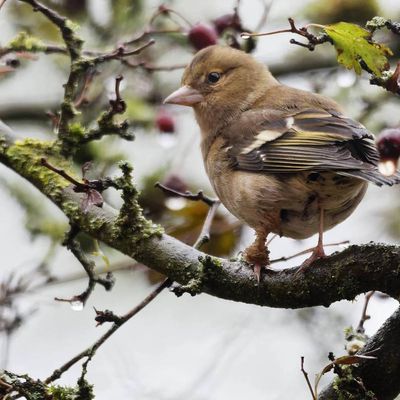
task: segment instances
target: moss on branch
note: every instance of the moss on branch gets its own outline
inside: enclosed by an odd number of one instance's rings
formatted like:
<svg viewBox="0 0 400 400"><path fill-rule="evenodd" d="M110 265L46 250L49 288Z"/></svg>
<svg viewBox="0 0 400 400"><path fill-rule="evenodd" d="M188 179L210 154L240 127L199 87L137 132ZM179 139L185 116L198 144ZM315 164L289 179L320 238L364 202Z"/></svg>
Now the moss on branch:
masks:
<svg viewBox="0 0 400 400"><path fill-rule="evenodd" d="M400 292L400 247L380 244L370 244L350 247L325 259L316 261L311 268L300 274L296 274L296 268L279 271L268 270L258 285L251 269L245 263L231 262L213 257L206 258L205 254L194 249L167 235L161 234L161 229L145 219L137 202L137 191L130 179L131 167L127 164L122 164L123 176L116 180L116 187L121 190L125 204L119 213L104 203L103 209L93 205L86 211L83 206L84 193L76 193L66 180L39 164L39 159L44 156L50 159L57 167L68 168L64 160L59 155L59 145L55 142L48 142L29 139L13 142L11 138L4 137L0 139L0 161L30 181L62 210L72 223L76 224L84 232L162 273L181 284L185 285L195 281L197 289L222 298L273 307L296 308L320 305L327 306L336 301L344 299L353 300L358 294L372 290L378 290L398 299ZM208 260L205 272L204 260ZM202 277L202 282L197 281Z"/></svg>
<svg viewBox="0 0 400 400"><path fill-rule="evenodd" d="M10 49L10 51L26 51L35 53L36 52L40 52L45 51L46 47L44 43L41 40L30 35L24 31L20 31L6 46L6 48Z"/></svg>
<svg viewBox="0 0 400 400"><path fill-rule="evenodd" d="M56 200L61 198L62 190L70 184L58 175L41 165L41 158L47 158L61 167L68 170L71 166L60 155L59 145L54 141L47 141L29 138L8 143L3 136L3 140L0 139L2 146L0 146L0 156L9 167L18 172L21 176L25 177L49 198Z"/></svg>

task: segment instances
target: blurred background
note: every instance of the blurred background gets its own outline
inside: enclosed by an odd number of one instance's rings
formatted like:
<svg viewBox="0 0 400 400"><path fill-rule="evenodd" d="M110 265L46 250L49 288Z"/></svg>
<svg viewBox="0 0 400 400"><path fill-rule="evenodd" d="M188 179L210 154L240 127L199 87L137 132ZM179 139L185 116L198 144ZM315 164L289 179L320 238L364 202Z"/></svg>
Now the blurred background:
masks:
<svg viewBox="0 0 400 400"><path fill-rule="evenodd" d="M162 4L178 12L167 16L159 12L160 0L51 0L44 1L78 23L87 49L107 51L142 34L156 14L150 29L169 33L155 33L156 44L138 56L129 57L126 63L111 62L90 73L78 104L82 124L91 126L114 94L114 79L119 73L124 76L121 93L127 104L126 118L130 121L135 134L134 142L108 137L83 147L75 157L76 169L86 161L94 161L89 175L93 177L114 175L118 159L128 159L133 163L135 179L142 191L141 202L148 216L163 225L167 232L190 244L195 241L207 211L204 205L165 195L153 187L156 180L181 191L202 189L212 196L212 191L203 168L199 147L199 132L190 108L162 106L162 99L179 86L182 69L202 43L186 34L195 26L209 38L242 47L267 64L283 83L328 95L343 105L349 116L359 120L377 135L383 128L399 126L399 101L395 96L369 84L367 76L357 77L354 72L338 67L333 47L326 43L312 52L289 43L292 34L269 36L246 42L238 36L241 30L274 30L288 27L287 18L293 17L299 27L309 22L324 24L345 20L362 24L377 14L398 21L400 4L397 0L316 0L296 2L287 0L197 1L167 1ZM354 302L338 302L327 309L322 307L299 310L279 310L227 301L205 295L176 297L167 290L115 334L98 352L89 365L88 380L95 385L96 398L193 400L278 399L311 399L300 369L300 357L305 355L305 366L312 379L328 362L327 355L331 350L337 357L345 353L345 327L357 327L364 301L362 295ZM113 271L117 281L111 293L98 286L83 310L77 311L67 303L54 301L54 297L70 297L84 290L87 281L79 263L60 243L68 225L65 217L39 193L15 174L0 164L0 244L1 258L0 281L0 367L44 379L56 368L96 340L108 327L95 327L93 306L123 314L144 298L162 277L107 247L82 235L81 242L96 263L98 272ZM20 52L0 57L0 117L22 137L52 138L54 121L62 96L68 70L67 56L53 54L45 55ZM399 188L376 188L371 185L365 199L349 219L326 234L325 242L366 243L370 241L397 243L400 236ZM16 0L7 0L0 12L0 50L23 30L48 43L62 44L57 30L42 16ZM203 250L224 257L234 256L252 240L252 230L244 227L221 207L213 225L211 242ZM372 335L397 306L394 301L375 294L368 309L371 318L365 325L367 335ZM315 245L316 237L304 241L276 238L270 246L272 259L288 256ZM399 54L399 39L384 30L377 38L394 50L393 66ZM80 373L79 364L65 373L59 383L74 385ZM106 200L116 207L120 206L119 194L105 192ZM276 268L298 265L303 261L301 257L272 266ZM240 23L231 21L236 6ZM326 248L331 252L342 249L343 245Z"/></svg>

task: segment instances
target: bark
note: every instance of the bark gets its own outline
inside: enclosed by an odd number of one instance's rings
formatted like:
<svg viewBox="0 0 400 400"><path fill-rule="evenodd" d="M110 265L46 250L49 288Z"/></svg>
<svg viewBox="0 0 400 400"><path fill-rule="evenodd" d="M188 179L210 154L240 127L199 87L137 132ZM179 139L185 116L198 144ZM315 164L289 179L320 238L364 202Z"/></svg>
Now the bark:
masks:
<svg viewBox="0 0 400 400"><path fill-rule="evenodd" d="M54 150L54 144L29 140L24 142L16 141L10 136L3 134L2 149L0 153L0 161L27 179L58 206L73 223L86 233L144 264L166 275L178 283L185 284L196 282L201 291L221 298L272 307L287 308L298 308L322 305L327 307L333 302L345 299L352 300L359 294L372 290L380 291L396 298L400 293L400 247L381 244L370 244L358 246L352 246L341 252L315 262L312 267L301 273L296 273L296 268L277 271L267 270L258 284L251 267L242 262L233 262L206 255L165 234L161 234L159 228L148 225L138 230L134 221L117 229L118 221L118 212L106 204L101 208L92 205L86 213L82 205L84 194L74 192L73 187L63 178L39 164L43 156L54 157L58 150Z"/></svg>
<svg viewBox="0 0 400 400"><path fill-rule="evenodd" d="M358 367L353 369L353 374L360 378L364 384L367 390L371 390L376 395L379 400L390 400L395 398L400 390L400 309L398 309L383 325L379 330L367 343L360 354L364 354L374 350L379 349L372 354L378 358L375 360L366 360L360 363ZM331 383L319 396L319 400L339 400L343 398L342 394L335 389L335 383Z"/></svg>
<svg viewBox="0 0 400 400"><path fill-rule="evenodd" d="M69 220L81 230L140 262L166 275L178 283L195 286L197 290L221 298L264 306L284 308L298 308L322 305L327 307L333 302L345 299L352 300L359 294L373 290L381 291L397 299L400 293L400 247L373 243L350 247L343 251L313 263L312 267L301 273L296 273L296 268L266 272L259 283L250 267L242 262L232 262L204 254L161 232L159 227L133 221L121 225L120 213L106 204L101 208L94 206L85 211L82 200L85 194L75 192L65 179L41 165L41 158L46 157L62 168L65 161L59 154L57 144L30 139L16 140L11 133L0 131L0 161L33 184L62 210ZM379 347L378 360L363 363L358 367L366 388L376 391L379 399L392 399L400 390L399 370L400 366L400 312L396 312L368 344L365 351ZM332 385L323 392L321 399L339 399Z"/></svg>

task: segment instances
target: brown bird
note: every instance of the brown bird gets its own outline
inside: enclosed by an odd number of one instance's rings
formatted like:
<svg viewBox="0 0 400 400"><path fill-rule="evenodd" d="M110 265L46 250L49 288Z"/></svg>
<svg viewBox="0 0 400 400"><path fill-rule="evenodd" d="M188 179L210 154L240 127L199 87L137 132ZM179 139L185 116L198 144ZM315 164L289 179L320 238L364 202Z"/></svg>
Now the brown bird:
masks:
<svg viewBox="0 0 400 400"><path fill-rule="evenodd" d="M391 185L399 181L399 175L389 178L380 174L377 168L379 158L374 142L374 137L363 125L345 116L340 106L329 98L283 85L273 77L268 68L244 52L228 47L214 45L199 51L184 71L181 87L165 99L165 103L179 104L192 107L201 130L201 147L205 168L216 194L231 213L254 229L256 234L255 242L245 250L245 260L253 265L258 278L261 268L269 264L269 253L265 243L268 234L272 233L301 240L318 232L318 243L303 267L324 256L323 241L323 232L343 221L353 212L365 194L368 182Z"/></svg>

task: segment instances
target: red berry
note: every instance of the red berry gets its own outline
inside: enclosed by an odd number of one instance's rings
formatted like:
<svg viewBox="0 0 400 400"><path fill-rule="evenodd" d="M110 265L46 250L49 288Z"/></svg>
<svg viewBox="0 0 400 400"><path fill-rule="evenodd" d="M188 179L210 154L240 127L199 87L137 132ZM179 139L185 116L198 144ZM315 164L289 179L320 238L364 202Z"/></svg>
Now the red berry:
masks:
<svg viewBox="0 0 400 400"><path fill-rule="evenodd" d="M157 127L161 132L168 133L174 133L175 131L175 124L174 120L171 115L165 112L166 111L162 111L157 114L155 122Z"/></svg>
<svg viewBox="0 0 400 400"><path fill-rule="evenodd" d="M214 28L203 24L197 24L190 29L188 36L189 41L195 49L200 50L208 46L213 45L217 43L218 37L217 33Z"/></svg>
<svg viewBox="0 0 400 400"><path fill-rule="evenodd" d="M231 28L235 30L236 31L243 31L240 19L237 13L233 13L235 14L226 14L214 20L213 21L214 26L216 29L219 35L221 35L227 28Z"/></svg>
<svg viewBox="0 0 400 400"><path fill-rule="evenodd" d="M396 129L387 129L382 132L377 142L377 147L380 155L379 170L383 175L387 176L391 176L395 174L397 168L398 162L400 155L400 129L398 128Z"/></svg>
<svg viewBox="0 0 400 400"><path fill-rule="evenodd" d="M385 129L380 135L377 142L378 151L379 151L381 159L398 159L400 156L400 127L395 129Z"/></svg>

